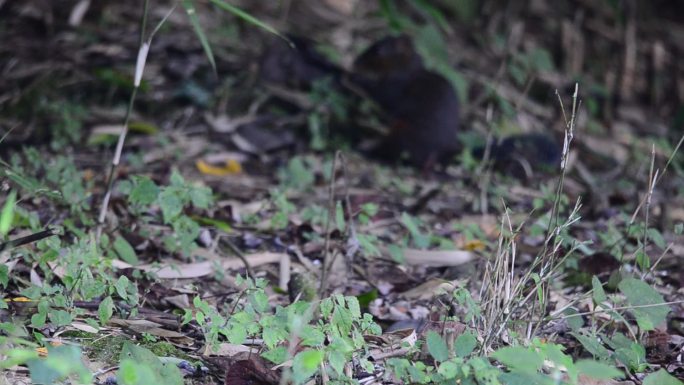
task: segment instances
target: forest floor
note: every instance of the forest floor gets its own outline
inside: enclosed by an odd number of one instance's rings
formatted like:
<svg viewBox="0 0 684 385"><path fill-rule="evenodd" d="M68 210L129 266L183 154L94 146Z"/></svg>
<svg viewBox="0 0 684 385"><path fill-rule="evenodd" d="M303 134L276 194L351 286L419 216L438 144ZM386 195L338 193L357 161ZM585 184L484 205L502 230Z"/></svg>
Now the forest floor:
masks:
<svg viewBox="0 0 684 385"><path fill-rule="evenodd" d="M6 242L0 250L0 357L4 358L0 384L63 381L106 384L192 383L197 384L358 383L579 384L679 384L682 378L684 247L684 157L678 152L684 125L684 69L677 59L684 51L684 23L675 19L678 5L649 9L580 2L531 1L532 5L497 7L497 1L465 2L459 6L343 0L286 2L234 2L250 15L237 15L211 2L197 2L194 10L165 1L152 2L147 17L148 54L139 88L133 82L140 48L141 2L68 2L68 7L40 1L0 2L0 204L0 235L6 241L39 234L21 245ZM321 51L345 69L364 48L394 29L409 33L427 64L454 84L461 101L459 137L463 150L444 168L424 169L378 161L358 149L383 130L382 117L329 89L300 90L260 82L259 57L278 37L259 26L259 22L320 42ZM562 159L550 171L535 168L537 148L526 148L506 164L492 167L475 149L489 138L542 132L556 138ZM123 122L129 129L101 224L99 218Z"/></svg>

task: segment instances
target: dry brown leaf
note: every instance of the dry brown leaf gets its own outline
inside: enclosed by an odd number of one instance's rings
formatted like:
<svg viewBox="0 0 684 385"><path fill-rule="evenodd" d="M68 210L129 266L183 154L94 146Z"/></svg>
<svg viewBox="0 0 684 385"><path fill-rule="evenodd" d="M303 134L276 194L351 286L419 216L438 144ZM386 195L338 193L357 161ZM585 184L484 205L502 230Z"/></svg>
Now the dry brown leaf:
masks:
<svg viewBox="0 0 684 385"><path fill-rule="evenodd" d="M435 278L428 281L414 288L401 293L400 296L409 300L428 300L439 294L452 291L457 287L456 281L447 281Z"/></svg>
<svg viewBox="0 0 684 385"><path fill-rule="evenodd" d="M404 249L404 255L405 261L407 265L441 267L448 266L459 266L475 259L475 254L469 251L459 250L428 250Z"/></svg>
<svg viewBox="0 0 684 385"><path fill-rule="evenodd" d="M233 270L245 267L244 264L240 259L231 259L220 261L212 261L184 264L148 264L135 267L148 272L154 272L160 279L178 279L197 278L207 276L213 274L215 264L218 263L223 270ZM245 258L252 267L278 262L288 255L281 253L264 252L245 255Z"/></svg>
<svg viewBox="0 0 684 385"><path fill-rule="evenodd" d="M200 353L204 356L219 356L232 357L239 353L244 352L253 352L255 349L245 345L238 344L224 343L220 343L216 349L212 348L211 344L206 344Z"/></svg>

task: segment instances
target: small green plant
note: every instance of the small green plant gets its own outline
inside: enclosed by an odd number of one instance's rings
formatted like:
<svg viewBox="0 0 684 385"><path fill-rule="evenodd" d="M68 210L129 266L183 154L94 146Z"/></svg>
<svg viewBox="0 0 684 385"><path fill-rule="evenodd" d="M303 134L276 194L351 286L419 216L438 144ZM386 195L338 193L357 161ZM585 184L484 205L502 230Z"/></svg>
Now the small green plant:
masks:
<svg viewBox="0 0 684 385"><path fill-rule="evenodd" d="M198 223L185 214L186 207L192 206L197 209L207 209L213 201L212 190L204 186L189 183L175 170L171 173L169 185L160 187L150 179L144 176L132 177L130 181L124 181L119 184L119 188L122 193L127 194L132 213L136 214L144 221L151 221L157 219L154 208L158 207L161 212L161 219L163 223L170 225L173 231L163 236L163 243L168 252L179 252L184 255L188 255L196 247L195 240L199 233L200 228ZM133 250L123 238L117 238L114 244L116 252L125 260L135 259Z"/></svg>
<svg viewBox="0 0 684 385"><path fill-rule="evenodd" d="M286 166L279 169L277 175L283 189L292 189L298 191L305 191L313 186L315 179L314 167L315 161L308 157L296 156L291 159Z"/></svg>
<svg viewBox="0 0 684 385"><path fill-rule="evenodd" d="M276 364L281 364L289 359L293 359L292 371L283 375L291 377L296 384L303 384L318 371L322 362L329 363L332 370L328 374L331 378L345 383L352 380L344 372L344 365L356 356L363 367L372 372L373 367L364 352L366 344L363 336L367 334L378 334L382 331L369 314L362 314L356 297L337 295L312 303L298 301L288 306L271 309L264 291L266 281L239 278L237 283L246 287L240 296L243 300L227 314L196 297L194 301L195 310L186 310L183 322L188 323L194 320L203 329L207 345L216 345L224 340L234 344L243 343L246 338L263 338L266 349L261 356ZM297 351L290 345L291 341L299 341Z"/></svg>
<svg viewBox="0 0 684 385"><path fill-rule="evenodd" d="M61 207L68 207L72 214L77 215L77 219L86 224L92 223L92 218L86 213L91 209L90 201L93 182L84 177L83 172L77 169L73 158L65 156L46 157L35 148L27 147L20 156L17 152L12 156L10 165L0 168L0 173L16 185L23 196L31 196L44 197Z"/></svg>

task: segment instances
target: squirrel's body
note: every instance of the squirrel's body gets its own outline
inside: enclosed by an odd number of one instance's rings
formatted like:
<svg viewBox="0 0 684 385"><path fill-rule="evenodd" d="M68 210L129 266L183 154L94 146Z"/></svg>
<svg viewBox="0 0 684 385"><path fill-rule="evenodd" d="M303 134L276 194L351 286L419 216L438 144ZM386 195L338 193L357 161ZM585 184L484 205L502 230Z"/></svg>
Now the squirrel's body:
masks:
<svg viewBox="0 0 684 385"><path fill-rule="evenodd" d="M442 76L425 68L409 37L405 36L384 38L373 44L356 59L350 79L352 83L360 88L373 100L378 104L389 118L390 131L387 137L376 150L377 154L386 159L395 161L406 155L411 163L418 166L424 166L439 162L447 161L458 149L457 131L459 123L459 101L453 86Z"/></svg>

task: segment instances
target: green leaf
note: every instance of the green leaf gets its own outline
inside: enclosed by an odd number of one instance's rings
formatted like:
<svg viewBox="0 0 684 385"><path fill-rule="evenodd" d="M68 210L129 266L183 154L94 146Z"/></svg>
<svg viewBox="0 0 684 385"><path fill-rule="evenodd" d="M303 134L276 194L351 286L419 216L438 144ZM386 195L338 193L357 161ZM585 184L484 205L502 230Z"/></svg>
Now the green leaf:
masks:
<svg viewBox="0 0 684 385"><path fill-rule="evenodd" d="M318 367L322 361L324 356L323 352L316 350L305 350L295 355L293 362L293 378L296 384L301 384L305 382L318 370Z"/></svg>
<svg viewBox="0 0 684 385"><path fill-rule="evenodd" d="M133 178L133 187L128 196L128 201L133 204L144 206L150 205L156 200L159 193L159 188L149 177L143 176L142 177L138 176Z"/></svg>
<svg viewBox="0 0 684 385"><path fill-rule="evenodd" d="M572 307L568 307L562 312L569 326L572 331L579 331L584 325L584 321L582 317L576 309Z"/></svg>
<svg viewBox="0 0 684 385"><path fill-rule="evenodd" d="M269 310L270 308L268 297L265 292L259 290L252 293L249 297L249 302L254 308L257 312L263 313Z"/></svg>
<svg viewBox="0 0 684 385"><path fill-rule="evenodd" d="M149 350L126 341L120 354L121 368L118 374L119 384L126 385L143 385L154 384L177 385L183 385L183 379L179 369L173 363L163 364L156 355Z"/></svg>
<svg viewBox="0 0 684 385"><path fill-rule="evenodd" d="M666 249L666 242L661 232L654 228L648 228L647 231L648 238L655 243L655 245L662 249Z"/></svg>
<svg viewBox="0 0 684 385"><path fill-rule="evenodd" d="M530 374L538 372L541 368L543 364L543 357L538 353L530 349L517 346L519 347L506 347L496 350L491 356L505 365L509 368Z"/></svg>
<svg viewBox="0 0 684 385"><path fill-rule="evenodd" d="M603 288L602 284L599 279L595 276L592 277L592 282L593 294L592 296L595 304L598 305L607 301L608 299Z"/></svg>
<svg viewBox="0 0 684 385"><path fill-rule="evenodd" d="M603 360L609 360L611 356L611 352L602 345L596 337L588 336L583 334L572 332L574 333L569 333L573 336L581 343L584 348L596 358Z"/></svg>
<svg viewBox="0 0 684 385"><path fill-rule="evenodd" d="M232 227L228 222L211 218L205 217L195 216L190 217L199 224L207 226L212 226L226 233L232 233L233 231Z"/></svg>
<svg viewBox="0 0 684 385"><path fill-rule="evenodd" d="M158 202L162 210L163 218L165 223L170 223L181 213L183 208L183 204L177 189L172 187L166 187L161 192L158 197Z"/></svg>
<svg viewBox="0 0 684 385"><path fill-rule="evenodd" d="M477 345L477 339L472 333L468 332L460 335L456 340L454 346L455 352L458 357L465 357L472 353Z"/></svg>
<svg viewBox="0 0 684 385"><path fill-rule="evenodd" d="M596 379L603 380L618 378L622 378L624 376L622 372L617 369L613 366L608 365L592 360L585 360L579 360L575 363L575 367L578 369L579 373L583 374L589 377Z"/></svg>
<svg viewBox="0 0 684 385"><path fill-rule="evenodd" d="M684 385L684 383L676 378L672 376L666 371L664 369L660 369L660 370L654 373L650 373L643 381L643 385Z"/></svg>
<svg viewBox="0 0 684 385"><path fill-rule="evenodd" d="M621 281L617 288L626 296L630 305L635 306L647 306L645 307L637 307L630 310L634 315L640 328L645 331L654 330L656 326L662 323L666 318L671 309L668 305L663 305L664 301L663 297L648 284L640 280L633 278L628 278Z"/></svg>
<svg viewBox="0 0 684 385"><path fill-rule="evenodd" d="M428 247L430 243L429 237L421 233L419 226L418 220L414 217L404 212L401 216L401 223L404 225L411 235L413 242L414 246L420 249L424 249Z"/></svg>
<svg viewBox="0 0 684 385"><path fill-rule="evenodd" d="M390 255L394 261L400 264L405 264L406 259L405 261L404 249L400 246L394 243L387 246L388 251Z"/></svg>
<svg viewBox="0 0 684 385"><path fill-rule="evenodd" d="M359 303L357 298L352 296L347 296L346 298L345 296L347 307L350 312L352 317L355 319L360 319L361 317L361 312Z"/></svg>
<svg viewBox="0 0 684 385"><path fill-rule="evenodd" d="M345 222L344 213L342 205L340 201L338 201L336 206L335 217L336 226L339 231L344 231L345 229Z"/></svg>
<svg viewBox="0 0 684 385"><path fill-rule="evenodd" d="M207 209L213 203L212 190L205 186L194 186L190 189L189 196L192 203L194 207L202 209Z"/></svg>
<svg viewBox="0 0 684 385"><path fill-rule="evenodd" d="M57 326L64 326L69 325L73 322L74 316L67 311L63 310L50 310L48 313L51 322Z"/></svg>
<svg viewBox="0 0 684 385"><path fill-rule="evenodd" d="M7 198L0 214L0 236L3 237L8 233L11 227L14 215L13 215L16 202L16 191L12 190L9 194Z"/></svg>
<svg viewBox="0 0 684 385"><path fill-rule="evenodd" d="M140 262L133 248L127 240L120 236L117 236L113 244L114 249L119 258L124 261L132 265L136 265Z"/></svg>
<svg viewBox="0 0 684 385"><path fill-rule="evenodd" d="M263 353L261 356L274 363L278 365L286 361L288 357L288 352L286 346L278 346L278 347Z"/></svg>
<svg viewBox="0 0 684 385"><path fill-rule="evenodd" d="M200 230L199 225L189 217L183 215L172 221L172 226L174 231L172 239L176 241L176 243L166 244L170 250L177 250L178 248L185 254L189 254L196 246L194 240L198 237Z"/></svg>
<svg viewBox="0 0 684 385"><path fill-rule="evenodd" d="M37 313L32 315L31 318L31 326L36 328L40 328L44 326L47 318L47 312L40 312L40 311Z"/></svg>
<svg viewBox="0 0 684 385"><path fill-rule="evenodd" d="M79 383L86 384L92 383L92 374L85 366L82 361L80 349L75 346L63 345L56 347L48 347L48 356L45 358L40 358L29 360L27 364L31 374L32 382L38 384L52 384L56 380L64 378L69 375L77 375Z"/></svg>
<svg viewBox="0 0 684 385"><path fill-rule="evenodd" d="M98 307L98 313L101 325L105 326L110 319L113 314L114 306L113 299L108 295L106 298L102 300Z"/></svg>
<svg viewBox="0 0 684 385"><path fill-rule="evenodd" d="M0 264L0 285L4 288L6 288L8 284L9 278L9 269L7 265L6 264L2 264L1 266Z"/></svg>
<svg viewBox="0 0 684 385"><path fill-rule="evenodd" d="M440 362L444 362L448 360L448 349L446 343L438 333L434 331L430 330L426 336L426 341L429 352L436 361Z"/></svg>
<svg viewBox="0 0 684 385"><path fill-rule="evenodd" d="M344 353L336 350L332 350L328 355L328 361L333 369L340 375L343 374L344 366L347 360Z"/></svg>
<svg viewBox="0 0 684 385"><path fill-rule="evenodd" d="M446 361L441 364L438 369L438 373L446 379L451 379L455 378L458 373L460 368L462 365L452 361Z"/></svg>
<svg viewBox="0 0 684 385"><path fill-rule="evenodd" d="M237 324L231 324L231 326L227 333L227 337L229 341L234 344L242 344L247 337L247 331L244 325Z"/></svg>
<svg viewBox="0 0 684 385"><path fill-rule="evenodd" d="M122 275L118 279L114 286L118 295L124 300L128 300L128 289L131 284L129 280L126 276Z"/></svg>

